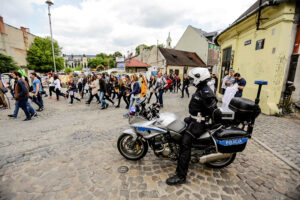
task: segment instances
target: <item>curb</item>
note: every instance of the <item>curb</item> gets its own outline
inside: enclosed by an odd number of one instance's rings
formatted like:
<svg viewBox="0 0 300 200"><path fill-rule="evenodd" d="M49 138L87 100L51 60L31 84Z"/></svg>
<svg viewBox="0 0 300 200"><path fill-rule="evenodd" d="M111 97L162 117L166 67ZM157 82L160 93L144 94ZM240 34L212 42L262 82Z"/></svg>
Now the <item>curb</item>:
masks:
<svg viewBox="0 0 300 200"><path fill-rule="evenodd" d="M284 157L280 154L272 149L264 143L260 141L260 140L255 137L252 137L253 140L257 143L263 147L267 150L269 151L278 158L284 162L292 168L299 172L300 174L300 168L295 164L289 160Z"/></svg>

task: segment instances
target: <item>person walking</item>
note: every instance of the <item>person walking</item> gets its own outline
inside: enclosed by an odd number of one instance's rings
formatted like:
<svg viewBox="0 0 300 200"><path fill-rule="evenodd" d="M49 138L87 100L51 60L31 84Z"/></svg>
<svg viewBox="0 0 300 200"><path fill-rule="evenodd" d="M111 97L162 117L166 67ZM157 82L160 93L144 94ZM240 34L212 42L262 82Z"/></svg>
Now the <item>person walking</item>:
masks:
<svg viewBox="0 0 300 200"><path fill-rule="evenodd" d="M181 98L184 98L184 91L185 91L189 99L189 92L188 88L190 84L190 81L187 75L185 73L184 77L183 82L182 86L183 84L182 89L181 93L182 92Z"/></svg>
<svg viewBox="0 0 300 200"><path fill-rule="evenodd" d="M149 104L151 100L152 95L155 94L156 98L156 104L158 101L158 97L155 86L156 80L155 76L152 75L150 78L149 85L150 95L148 99L148 102L147 103Z"/></svg>
<svg viewBox="0 0 300 200"><path fill-rule="evenodd" d="M107 108L108 106L108 105L104 98L106 94L108 95L106 91L105 74L101 74L103 75L98 75L99 77L99 86L100 96L100 100L102 104L101 110L102 108L102 110Z"/></svg>
<svg viewBox="0 0 300 200"><path fill-rule="evenodd" d="M61 82L58 76L56 75L54 75L54 81L56 96L56 101L59 101L59 96L61 96L65 97L65 94L61 92Z"/></svg>
<svg viewBox="0 0 300 200"><path fill-rule="evenodd" d="M36 104L37 104L39 108L38 109L37 111L42 111L44 108L42 97L41 91L42 93L42 88L40 80L38 78L36 73L34 71L32 74L31 72L30 78L32 79L33 93L32 101Z"/></svg>
<svg viewBox="0 0 300 200"><path fill-rule="evenodd" d="M168 84L166 80L162 75L162 72L159 72L156 80L155 86L156 90L158 90L159 95L158 96L159 101L160 105L160 107L163 107L163 95L165 87L167 87Z"/></svg>
<svg viewBox="0 0 300 200"><path fill-rule="evenodd" d="M139 80L136 74L133 74L131 77L131 91L129 95L131 95L130 99L130 103L128 113L125 114L124 117L129 117L129 113L132 106L133 108L134 102L135 102L139 103L140 99L140 97L141 89L139 84Z"/></svg>
<svg viewBox="0 0 300 200"><path fill-rule="evenodd" d="M13 80L11 73L9 76L9 86L8 87L12 96L12 99L14 99L14 90L15 82L16 82L14 78Z"/></svg>
<svg viewBox="0 0 300 200"><path fill-rule="evenodd" d="M130 96L131 88L131 83L130 78L127 74L125 77L125 85L124 83L125 89L125 93L128 104L126 107L126 109L129 109Z"/></svg>
<svg viewBox="0 0 300 200"><path fill-rule="evenodd" d="M142 99L142 98L146 97L147 93L147 84L146 77L144 76L142 76L141 81L141 88L140 99Z"/></svg>
<svg viewBox="0 0 300 200"><path fill-rule="evenodd" d="M3 109L8 109L8 105L4 96L4 95L7 91L8 90L4 87L4 83L3 85L1 78L1 74L0 76L0 108Z"/></svg>
<svg viewBox="0 0 300 200"><path fill-rule="evenodd" d="M18 105L24 112L27 118L22 121L27 121L31 120L31 116L27 108L28 99L29 95L29 88L27 83L22 79L22 75L18 72L14 72L13 74L13 78L17 78L18 81L17 81L15 89L15 98L18 103Z"/></svg>
<svg viewBox="0 0 300 200"><path fill-rule="evenodd" d="M126 103L126 107L129 107L129 102L127 100L126 94L126 90L125 85L121 77L118 81L118 84L116 86L116 91L118 91L118 105L115 107L118 108L120 107L121 98L123 98L124 102Z"/></svg>
<svg viewBox="0 0 300 200"><path fill-rule="evenodd" d="M75 97L75 93L78 91L73 77L70 77L70 84L68 90L69 90L70 102L71 106L73 103L73 99L75 99L80 102L81 100L79 98Z"/></svg>
<svg viewBox="0 0 300 200"><path fill-rule="evenodd" d="M242 95L244 88L246 85L246 80L242 77L241 76L239 73L235 73L234 76L235 80L236 78L236 82L238 85L238 90L235 95L235 97L242 97Z"/></svg>
<svg viewBox="0 0 300 200"><path fill-rule="evenodd" d="M48 81L49 89L49 99L52 99L52 92L55 93L55 91L54 78L53 73L52 75L50 72Z"/></svg>
<svg viewBox="0 0 300 200"><path fill-rule="evenodd" d="M99 86L99 81L96 76L92 76L91 78L91 82L89 86L90 86L91 90L91 94L87 102L86 103L86 104L90 104L93 98L96 97L97 101L97 102L101 102L100 101L98 94Z"/></svg>

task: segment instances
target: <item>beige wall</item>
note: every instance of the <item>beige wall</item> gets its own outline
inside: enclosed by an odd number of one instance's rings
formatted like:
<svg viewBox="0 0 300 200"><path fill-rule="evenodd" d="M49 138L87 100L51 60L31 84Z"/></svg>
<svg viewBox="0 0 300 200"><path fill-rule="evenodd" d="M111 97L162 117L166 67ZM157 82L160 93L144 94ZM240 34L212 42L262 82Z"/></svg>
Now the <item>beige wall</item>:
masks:
<svg viewBox="0 0 300 200"><path fill-rule="evenodd" d="M26 41L26 37L25 39L24 36L23 31L7 24L4 24L5 33L0 32L0 53L13 57L14 61L20 66L24 66L27 65L26 56L27 58L27 49L25 45ZM29 33L27 33L27 40L28 46L29 48L33 41L36 36L33 35Z"/></svg>
<svg viewBox="0 0 300 200"><path fill-rule="evenodd" d="M180 39L175 47L176 50L181 50L193 52L197 53L197 54L207 65L208 57L208 42L207 38L197 32L196 31L193 27L189 26L188 27Z"/></svg>

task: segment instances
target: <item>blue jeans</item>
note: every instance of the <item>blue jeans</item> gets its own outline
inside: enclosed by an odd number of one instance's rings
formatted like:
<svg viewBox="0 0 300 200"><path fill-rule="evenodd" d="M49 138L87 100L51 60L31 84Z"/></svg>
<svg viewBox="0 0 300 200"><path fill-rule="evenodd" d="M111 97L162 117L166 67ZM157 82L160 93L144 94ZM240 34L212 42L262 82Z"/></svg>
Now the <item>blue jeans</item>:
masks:
<svg viewBox="0 0 300 200"><path fill-rule="evenodd" d="M31 115L32 113L32 115L36 113L36 111L29 102L30 101L27 101L26 106L27 106L27 110L28 110ZM15 101L15 107L13 115L17 117L19 109L19 101Z"/></svg>
<svg viewBox="0 0 300 200"><path fill-rule="evenodd" d="M134 102L136 101L136 104L139 104L140 102L140 98L133 98L132 95L130 99L129 112L132 106L133 107Z"/></svg>
<svg viewBox="0 0 300 200"><path fill-rule="evenodd" d="M27 108L28 98L24 98L24 99L18 101L18 105L24 112L27 118L31 118L30 114Z"/></svg>
<svg viewBox="0 0 300 200"><path fill-rule="evenodd" d="M104 99L105 94L103 93L105 92L100 92L100 100L102 103L102 108L104 108L107 103L106 102Z"/></svg>
<svg viewBox="0 0 300 200"><path fill-rule="evenodd" d="M159 89L159 93L158 97L160 105L163 105L163 96L164 90L163 89Z"/></svg>
<svg viewBox="0 0 300 200"><path fill-rule="evenodd" d="M36 97L34 95L32 101L38 105L40 109L41 108L43 107L43 102L42 97L40 92L39 91Z"/></svg>

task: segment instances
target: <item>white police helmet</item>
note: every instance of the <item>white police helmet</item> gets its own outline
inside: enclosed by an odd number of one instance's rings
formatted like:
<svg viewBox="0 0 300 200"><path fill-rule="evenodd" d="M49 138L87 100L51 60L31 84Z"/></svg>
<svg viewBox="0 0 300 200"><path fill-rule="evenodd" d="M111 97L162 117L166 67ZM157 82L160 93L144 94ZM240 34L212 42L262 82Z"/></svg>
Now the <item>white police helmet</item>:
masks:
<svg viewBox="0 0 300 200"><path fill-rule="evenodd" d="M196 86L200 83L210 78L211 78L209 70L206 68L200 67L196 67L189 71L189 78L190 76L193 80L193 84Z"/></svg>

